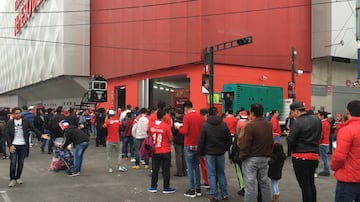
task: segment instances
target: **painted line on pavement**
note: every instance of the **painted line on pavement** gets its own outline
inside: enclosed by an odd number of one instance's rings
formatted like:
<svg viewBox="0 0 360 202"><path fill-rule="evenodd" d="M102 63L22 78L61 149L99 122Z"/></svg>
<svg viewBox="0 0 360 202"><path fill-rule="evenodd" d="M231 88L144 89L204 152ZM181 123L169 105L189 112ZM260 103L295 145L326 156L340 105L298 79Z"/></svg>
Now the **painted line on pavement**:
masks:
<svg viewBox="0 0 360 202"><path fill-rule="evenodd" d="M11 200L7 194L6 191L2 190L0 190L0 194L1 196L4 200L4 202L11 202Z"/></svg>

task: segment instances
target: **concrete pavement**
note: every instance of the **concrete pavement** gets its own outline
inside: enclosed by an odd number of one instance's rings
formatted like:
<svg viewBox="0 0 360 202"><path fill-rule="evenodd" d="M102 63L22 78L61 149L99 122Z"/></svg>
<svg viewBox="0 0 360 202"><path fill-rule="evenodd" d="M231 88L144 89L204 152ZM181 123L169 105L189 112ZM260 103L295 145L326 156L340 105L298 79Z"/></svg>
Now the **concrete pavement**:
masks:
<svg viewBox="0 0 360 202"><path fill-rule="evenodd" d="M93 138L91 144L85 154L84 158L83 167L80 176L74 177L66 176L65 172L61 171L57 173L48 170L51 160L51 155L45 154L41 154L38 146L32 147L30 157L25 160L25 165L22 177L24 184L15 186L14 188L8 188L9 178L9 160L0 160L0 202L46 202L50 201L55 202L98 202L110 202L115 201L120 202L153 201L162 202L173 201L207 201L207 197L203 189L203 197L189 198L185 197L183 194L188 188L188 181L187 177L174 177L175 166L171 167L171 186L176 189L176 193L170 194L162 194L161 189L163 184L161 174L158 181L159 193L150 193L146 190L150 184L150 171L143 168L136 170L129 168L134 164L127 161L125 162L128 172L124 173L116 171L112 173L108 173L106 163L106 155L104 147L95 147ZM287 158L283 171L283 177L280 182L281 201L286 202L298 202L302 201L300 190L293 171L290 158ZM319 202L325 202L334 201L334 196L336 181L332 176L328 177L320 177L316 178L317 196ZM238 185L235 175L234 167L227 160L226 165L226 173L228 181L229 201L243 201L243 197L237 195ZM172 164L176 165L173 158ZM281 139L284 141L285 137Z"/></svg>

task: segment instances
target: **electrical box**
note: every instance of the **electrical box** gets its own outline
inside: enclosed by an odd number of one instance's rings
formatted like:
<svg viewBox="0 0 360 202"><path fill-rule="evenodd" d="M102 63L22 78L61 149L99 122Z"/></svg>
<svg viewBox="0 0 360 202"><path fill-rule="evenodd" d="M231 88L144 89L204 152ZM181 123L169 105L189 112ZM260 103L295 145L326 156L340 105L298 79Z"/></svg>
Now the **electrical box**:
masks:
<svg viewBox="0 0 360 202"><path fill-rule="evenodd" d="M234 114L239 110L243 108L248 111L250 109L250 105L254 103L260 103L264 108L264 115L266 112L270 112L275 109L281 114L283 110L283 104L284 100L283 93L283 88L279 87L271 86L267 86L247 84L224 84L222 90L222 111L225 113L229 108L233 108Z"/></svg>
<svg viewBox="0 0 360 202"><path fill-rule="evenodd" d="M103 77L99 75L95 75L89 83L89 101L94 102L107 102L107 81Z"/></svg>

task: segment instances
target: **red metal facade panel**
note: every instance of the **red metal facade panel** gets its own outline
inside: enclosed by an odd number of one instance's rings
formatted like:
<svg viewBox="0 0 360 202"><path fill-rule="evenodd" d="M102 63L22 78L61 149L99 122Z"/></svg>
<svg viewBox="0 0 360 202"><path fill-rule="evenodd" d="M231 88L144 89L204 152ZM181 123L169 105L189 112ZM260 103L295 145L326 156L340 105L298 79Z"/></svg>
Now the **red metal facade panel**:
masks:
<svg viewBox="0 0 360 202"><path fill-rule="evenodd" d="M122 1L91 1L91 74L102 74L107 78L113 78L201 61L201 51L207 46L251 35L254 39L253 44L240 47L216 53L214 62L219 63L255 67L290 70L291 47L295 47L298 53L295 65L306 71L311 71L310 18L311 0L303 0L292 1L284 0L259 0L255 1L245 0L219 0L205 1L201 0L184 3L168 0L144 1Z"/></svg>

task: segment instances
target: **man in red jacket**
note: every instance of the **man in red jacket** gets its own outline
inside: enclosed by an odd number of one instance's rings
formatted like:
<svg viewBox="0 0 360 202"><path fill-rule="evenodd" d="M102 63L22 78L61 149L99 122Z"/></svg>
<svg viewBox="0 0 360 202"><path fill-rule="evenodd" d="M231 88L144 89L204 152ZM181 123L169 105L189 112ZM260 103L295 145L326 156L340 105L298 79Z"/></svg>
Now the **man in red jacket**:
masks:
<svg viewBox="0 0 360 202"><path fill-rule="evenodd" d="M335 197L335 202L343 202L360 201L360 100L355 100L348 103L346 113L348 120L344 125L339 131L337 137L337 144L336 148L333 153L330 164L331 169L335 171L334 175L337 181Z"/></svg>
<svg viewBox="0 0 360 202"><path fill-rule="evenodd" d="M185 159L187 166L188 170L189 182L189 190L184 193L184 196L189 197L194 197L202 195L200 187L200 179L199 158L200 154L199 152L198 145L201 129L202 126L205 120L203 116L193 110L193 106L191 101L184 101L184 109L185 115L183 119L183 127L176 126L180 133L184 135L184 143Z"/></svg>

